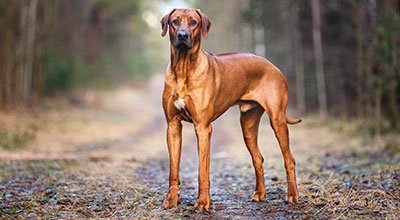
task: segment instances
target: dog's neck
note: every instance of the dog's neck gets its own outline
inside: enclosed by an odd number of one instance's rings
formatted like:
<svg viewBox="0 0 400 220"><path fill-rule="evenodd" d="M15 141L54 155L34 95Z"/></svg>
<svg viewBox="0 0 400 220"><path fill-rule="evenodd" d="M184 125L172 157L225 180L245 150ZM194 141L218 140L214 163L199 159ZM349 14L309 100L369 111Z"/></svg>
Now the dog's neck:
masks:
<svg viewBox="0 0 400 220"><path fill-rule="evenodd" d="M196 73L200 64L206 59L206 54L201 48L199 43L189 50L179 50L171 45L171 59L170 63L172 72L176 77L176 81L177 85L176 92L178 96L182 98L185 96L187 87L186 86L187 81L192 74Z"/></svg>
<svg viewBox="0 0 400 220"><path fill-rule="evenodd" d="M201 49L200 44L196 44L194 47L189 50L180 50L171 45L171 61L170 59L171 67L172 71L179 77L183 77L187 75L185 74L190 74L190 70L196 69L204 55L205 55L203 50Z"/></svg>

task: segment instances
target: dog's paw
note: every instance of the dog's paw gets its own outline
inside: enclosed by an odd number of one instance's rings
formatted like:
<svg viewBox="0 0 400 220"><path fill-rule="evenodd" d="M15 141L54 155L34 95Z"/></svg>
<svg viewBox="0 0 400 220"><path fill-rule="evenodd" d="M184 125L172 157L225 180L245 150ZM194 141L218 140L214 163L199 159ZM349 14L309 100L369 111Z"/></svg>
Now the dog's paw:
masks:
<svg viewBox="0 0 400 220"><path fill-rule="evenodd" d="M299 196L296 183L294 182L288 182L288 185L287 194L285 198L285 201L289 203L298 203L299 197Z"/></svg>
<svg viewBox="0 0 400 220"><path fill-rule="evenodd" d="M256 191L252 196L252 201L257 202L261 202L265 201L266 197L266 193L264 191L263 193L261 192Z"/></svg>
<svg viewBox="0 0 400 220"><path fill-rule="evenodd" d="M173 198L169 197L165 199L164 200L162 206L164 209L173 208L177 208L178 202L178 198Z"/></svg>
<svg viewBox="0 0 400 220"><path fill-rule="evenodd" d="M298 194L297 196L293 195L286 195L285 201L287 201L285 202L292 204L290 203L295 203L297 204L298 202L298 198L299 200Z"/></svg>
<svg viewBox="0 0 400 220"><path fill-rule="evenodd" d="M199 198L194 206L195 209L200 212L205 211L209 211L210 203L210 199L208 198L209 199L203 198Z"/></svg>
<svg viewBox="0 0 400 220"><path fill-rule="evenodd" d="M179 199L179 198L178 194L176 194L168 193L167 198L163 200L163 202L162 206L164 209L173 208L177 208L178 203Z"/></svg>

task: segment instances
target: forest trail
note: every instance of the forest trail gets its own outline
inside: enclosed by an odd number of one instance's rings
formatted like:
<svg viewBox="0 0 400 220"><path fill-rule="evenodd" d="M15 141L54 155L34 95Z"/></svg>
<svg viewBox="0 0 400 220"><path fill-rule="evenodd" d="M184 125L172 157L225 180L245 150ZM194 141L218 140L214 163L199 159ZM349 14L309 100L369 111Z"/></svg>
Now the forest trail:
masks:
<svg viewBox="0 0 400 220"><path fill-rule="evenodd" d="M279 219L313 217L322 218L371 217L382 218L399 216L400 201L399 178L399 155L386 155L360 137L350 134L336 123L314 118L306 118L301 124L290 126L291 148L297 163L297 171L300 196L300 203L296 205L286 204L283 199L286 191L284 166L279 147L265 114L262 119L259 135L259 145L265 160L264 166L267 191L267 202L255 203L250 201L255 185L255 178L250 156L244 144L241 133L238 107L233 107L213 124L211 163L211 213L196 213L193 208L197 195L197 149L193 125L184 122L183 149L181 163L181 197L178 209L162 210L161 204L168 188L168 156L165 138L166 127L161 104L162 76L156 76L143 89L126 88L98 93L87 91L78 99L70 98L67 103L62 101L54 108L50 103L46 111L37 111L34 117L22 114L1 114L2 120L12 128L13 121L35 127L35 139L22 149L8 150L0 149L0 218L38 217L73 218L125 217L134 218L225 218L229 219L274 217Z"/></svg>

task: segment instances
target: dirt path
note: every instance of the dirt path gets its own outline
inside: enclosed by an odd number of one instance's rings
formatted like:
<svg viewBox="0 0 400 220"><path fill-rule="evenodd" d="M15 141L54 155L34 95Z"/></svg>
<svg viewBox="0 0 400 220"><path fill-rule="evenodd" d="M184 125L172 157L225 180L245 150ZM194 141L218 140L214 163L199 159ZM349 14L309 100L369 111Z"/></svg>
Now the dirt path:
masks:
<svg viewBox="0 0 400 220"><path fill-rule="evenodd" d="M160 102L162 78L156 76L147 88L134 90L129 88L98 94L86 92L79 105L66 104L34 115L6 115L8 119L4 121L10 125L15 121L40 125L35 140L24 149L9 151L0 149L0 217L8 219L29 217L58 218L118 217L163 219L172 218L258 219L272 217L280 219L309 217L316 218L395 218L399 215L400 199L399 168L400 156L383 154L379 148L358 138L333 129L330 121L307 118L303 124L290 127L292 149L297 162L297 170L300 194L300 205L286 204L283 200L286 190L283 163L279 148L266 118L262 120L259 142L265 161L264 165L267 191L267 203L256 203L249 201L256 182L249 154L244 146L240 129L238 108L233 108L213 124L211 167L211 194L212 204L210 213L197 213L192 210L197 194L197 161L196 142L192 124L184 124L184 137L181 168L181 196L179 208L175 210L163 210L160 205L168 187L168 160L165 142L165 124Z"/></svg>

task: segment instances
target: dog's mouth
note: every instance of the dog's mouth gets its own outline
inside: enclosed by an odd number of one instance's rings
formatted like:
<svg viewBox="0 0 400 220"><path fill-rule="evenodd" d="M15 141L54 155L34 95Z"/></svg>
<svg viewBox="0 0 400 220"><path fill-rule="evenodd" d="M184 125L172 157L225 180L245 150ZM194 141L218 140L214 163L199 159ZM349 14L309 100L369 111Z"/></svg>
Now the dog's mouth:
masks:
<svg viewBox="0 0 400 220"><path fill-rule="evenodd" d="M174 46L176 49L181 50L190 50L192 47L191 43L186 41L175 41Z"/></svg>

